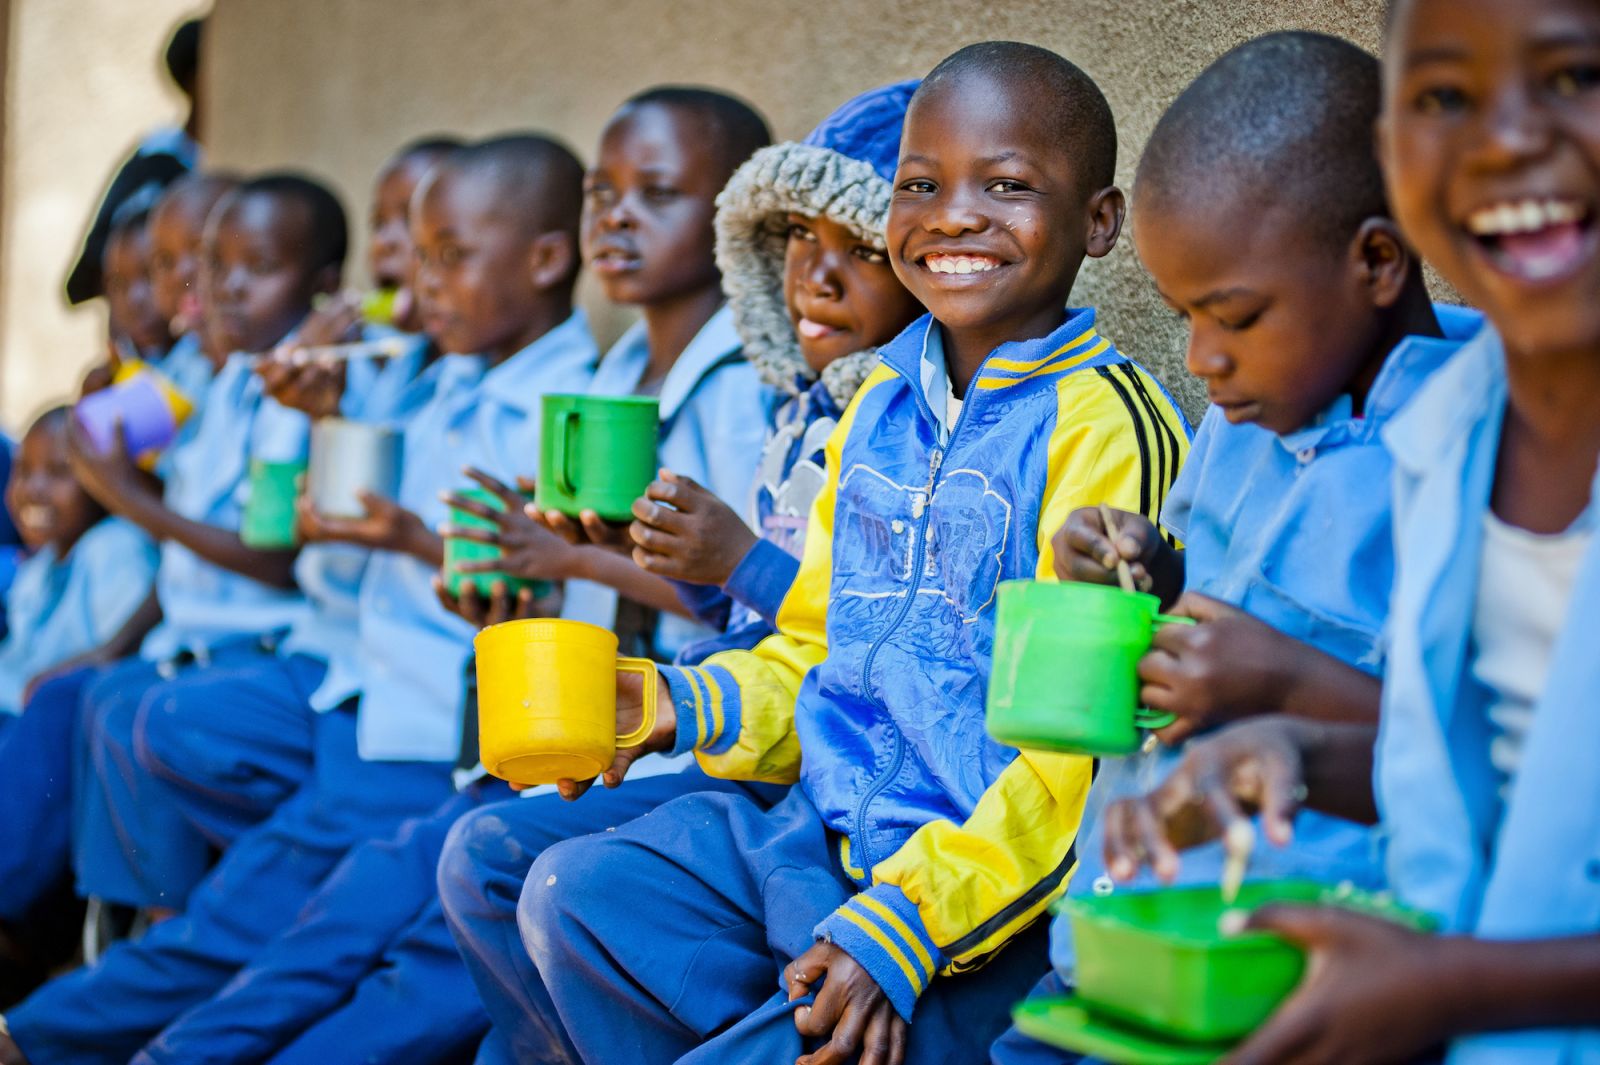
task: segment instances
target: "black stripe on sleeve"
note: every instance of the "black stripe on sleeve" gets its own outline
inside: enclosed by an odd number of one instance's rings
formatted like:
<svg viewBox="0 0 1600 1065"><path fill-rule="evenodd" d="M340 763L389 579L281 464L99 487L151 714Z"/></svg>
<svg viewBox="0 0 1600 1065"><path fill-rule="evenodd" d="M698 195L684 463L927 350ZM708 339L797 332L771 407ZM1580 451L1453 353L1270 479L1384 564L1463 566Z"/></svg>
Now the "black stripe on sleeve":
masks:
<svg viewBox="0 0 1600 1065"><path fill-rule="evenodd" d="M1123 403L1134 427L1141 463L1140 494L1139 512L1149 517L1150 513L1151 495L1151 466L1148 433L1135 402L1128 391L1113 375L1107 366L1095 367L1097 373L1110 385Z"/></svg>

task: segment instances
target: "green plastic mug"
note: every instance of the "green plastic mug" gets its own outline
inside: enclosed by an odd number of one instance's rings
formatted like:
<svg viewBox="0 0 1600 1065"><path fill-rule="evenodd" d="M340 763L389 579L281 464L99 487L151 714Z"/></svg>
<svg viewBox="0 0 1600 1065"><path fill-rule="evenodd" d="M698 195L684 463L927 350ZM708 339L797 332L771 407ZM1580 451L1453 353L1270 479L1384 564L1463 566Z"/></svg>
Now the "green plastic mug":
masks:
<svg viewBox="0 0 1600 1065"><path fill-rule="evenodd" d="M260 549L279 549L293 547L298 543L295 504L308 467L304 461L288 462L272 462L252 460L249 471L249 491L241 521L240 539L247 546Z"/></svg>
<svg viewBox="0 0 1600 1065"><path fill-rule="evenodd" d="M492 596L494 583L504 581L513 599L525 588L532 588L536 598L548 595L551 589L547 582L521 579L502 572L461 573L459 567L462 563L499 559L503 553L502 547L477 541L446 537L444 541L444 573L447 589L452 596L459 597L464 586L471 585L484 599ZM480 487L459 489L455 495L502 512L506 507L499 496ZM450 511L450 523L459 527L491 529L498 528L493 522L468 512L452 507Z"/></svg>
<svg viewBox="0 0 1600 1065"><path fill-rule="evenodd" d="M1141 745L1140 729L1161 728L1175 720L1172 715L1140 707L1137 662L1149 650L1155 632L1163 623L1192 623L1192 619L1161 616L1157 597L1096 584L1013 580L1000 585L992 666L987 697L987 728L993 739L1011 746L1096 755L1128 755Z"/></svg>
<svg viewBox="0 0 1600 1065"><path fill-rule="evenodd" d="M659 401L652 397L546 394L542 402L540 470L536 498L540 510L555 510L573 518L590 509L609 522L631 521L633 504L656 476L659 433Z"/></svg>

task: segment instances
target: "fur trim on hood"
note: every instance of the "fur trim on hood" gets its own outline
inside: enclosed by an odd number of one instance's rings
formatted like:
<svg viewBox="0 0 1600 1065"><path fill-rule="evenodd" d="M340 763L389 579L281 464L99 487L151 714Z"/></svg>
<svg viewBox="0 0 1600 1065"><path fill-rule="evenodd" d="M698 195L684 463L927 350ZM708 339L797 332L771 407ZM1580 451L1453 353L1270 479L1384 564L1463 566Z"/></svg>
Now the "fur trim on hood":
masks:
<svg viewBox="0 0 1600 1065"><path fill-rule="evenodd" d="M767 384L790 396L800 394L815 377L803 358L782 294L788 213L822 217L847 227L875 248L885 248L883 234L892 192L891 185L869 163L820 146L789 142L761 149L736 172L717 199L716 252L724 287L746 355ZM876 349L841 357L826 368L822 379L841 408L846 406L878 361Z"/></svg>

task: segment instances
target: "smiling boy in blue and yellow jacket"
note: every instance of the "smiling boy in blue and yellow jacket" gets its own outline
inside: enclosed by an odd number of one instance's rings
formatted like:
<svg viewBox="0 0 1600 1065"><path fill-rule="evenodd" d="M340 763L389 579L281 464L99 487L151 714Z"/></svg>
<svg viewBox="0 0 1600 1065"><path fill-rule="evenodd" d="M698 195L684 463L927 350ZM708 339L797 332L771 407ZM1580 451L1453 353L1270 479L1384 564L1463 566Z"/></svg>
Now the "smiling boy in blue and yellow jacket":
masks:
<svg viewBox="0 0 1600 1065"><path fill-rule="evenodd" d="M548 1016L588 1061L790 1061L827 1043L817 1061L852 1060L863 1046L891 1047L888 1060L979 1060L1043 956L1041 915L1075 868L1074 841L1092 771L1089 758L1005 750L985 736L983 707L998 582L1052 575L1051 533L1074 507L1104 501L1154 516L1187 448L1187 427L1160 386L1095 332L1093 310L1062 311L1082 259L1111 251L1123 218L1111 112L1090 78L1058 56L1031 46L995 42L965 49L938 66L915 95L906 122L886 243L897 275L930 312L890 344L827 445L828 480L812 511L801 569L778 614L779 633L752 651L717 655L698 668L664 670L658 724L644 746L621 752L606 777L614 785L644 750L692 749L711 775L800 784L768 813L735 795L689 795L615 831L562 844L543 853L526 882L519 913L523 939L549 991ZM638 720L639 687L623 685L618 724ZM988 962L979 978L958 975Z"/></svg>

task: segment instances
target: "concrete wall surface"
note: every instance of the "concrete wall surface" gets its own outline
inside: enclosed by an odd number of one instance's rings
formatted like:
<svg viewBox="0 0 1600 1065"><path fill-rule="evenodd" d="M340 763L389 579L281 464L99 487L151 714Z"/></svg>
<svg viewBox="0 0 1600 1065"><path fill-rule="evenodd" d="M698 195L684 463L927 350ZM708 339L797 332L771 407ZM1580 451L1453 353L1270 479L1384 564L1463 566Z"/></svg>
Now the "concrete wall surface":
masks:
<svg viewBox="0 0 1600 1065"><path fill-rule="evenodd" d="M170 31L197 7L197 0L9 0L9 38L3 56L5 127L0 235L0 423L13 432L42 404L69 397L87 366L104 352L105 319L101 300L70 311L61 289L92 212L117 166L152 126L182 119L182 97L167 81L161 59Z"/></svg>
<svg viewBox="0 0 1600 1065"><path fill-rule="evenodd" d="M1117 115L1123 148L1118 179L1130 182L1137 153L1163 106L1213 57L1249 37L1278 28L1314 28L1348 37L1371 49L1379 43L1381 0L1072 0L1014 5L976 4L960 0L501 0L218 0L209 52L213 159L248 169L296 162L331 178L364 217L370 178L389 150L412 136L441 129L477 134L531 126L558 133L587 157L607 116L627 94L659 82L699 82L732 89L761 107L779 137L797 137L847 96L884 81L921 75L948 52L978 39L1022 39L1057 49L1099 80ZM1125 239L1112 256L1085 269L1074 299L1104 308L1103 331L1179 391L1192 415L1201 409L1204 391L1182 369L1182 324L1160 305ZM600 332L614 334L621 325L615 313L599 314Z"/></svg>

